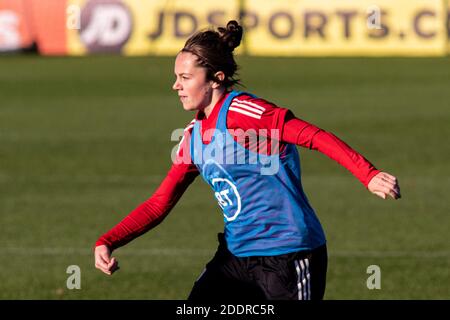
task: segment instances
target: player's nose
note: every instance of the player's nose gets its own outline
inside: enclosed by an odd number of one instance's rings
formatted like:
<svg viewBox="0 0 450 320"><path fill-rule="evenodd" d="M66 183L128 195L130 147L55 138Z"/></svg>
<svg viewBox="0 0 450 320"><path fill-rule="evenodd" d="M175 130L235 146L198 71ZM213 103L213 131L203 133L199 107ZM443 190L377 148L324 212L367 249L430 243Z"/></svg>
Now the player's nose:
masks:
<svg viewBox="0 0 450 320"><path fill-rule="evenodd" d="M172 88L174 90L179 90L181 89L181 85L179 81L177 80L176 80L173 85Z"/></svg>

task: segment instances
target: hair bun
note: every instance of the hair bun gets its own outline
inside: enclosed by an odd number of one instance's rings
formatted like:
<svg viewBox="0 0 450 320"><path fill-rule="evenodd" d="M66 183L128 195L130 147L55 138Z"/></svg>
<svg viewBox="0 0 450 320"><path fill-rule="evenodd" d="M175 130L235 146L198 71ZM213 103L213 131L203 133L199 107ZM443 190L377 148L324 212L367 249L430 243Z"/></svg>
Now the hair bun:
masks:
<svg viewBox="0 0 450 320"><path fill-rule="evenodd" d="M234 20L230 20L227 24L226 28L220 27L218 29L220 36L221 41L224 46L231 52L237 47L239 46L242 38L243 33L243 29L242 28L238 23L238 22Z"/></svg>

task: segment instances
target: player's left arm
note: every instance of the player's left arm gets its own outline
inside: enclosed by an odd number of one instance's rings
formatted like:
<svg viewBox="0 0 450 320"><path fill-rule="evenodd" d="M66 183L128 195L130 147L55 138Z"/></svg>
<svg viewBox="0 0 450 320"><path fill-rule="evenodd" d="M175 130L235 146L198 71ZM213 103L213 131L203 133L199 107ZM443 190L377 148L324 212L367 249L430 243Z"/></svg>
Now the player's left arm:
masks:
<svg viewBox="0 0 450 320"><path fill-rule="evenodd" d="M255 130L266 129L267 138L271 145L276 140L281 140L280 151L282 147L283 143L295 144L300 146L319 151L340 164L350 171L371 192L384 199L389 196L395 199L400 198L400 189L398 183L397 178L376 168L370 162L340 139L331 133L325 131L312 124L297 118L294 115L289 109L279 107L274 104L263 99L242 96L234 100L228 114L227 123L232 129L239 128L245 131L251 129ZM277 137L272 136L271 131L276 129Z"/></svg>
<svg viewBox="0 0 450 320"><path fill-rule="evenodd" d="M285 117L282 135L282 142L293 143L310 149L319 151L343 166L353 174L369 191L385 200L389 196L397 200L401 197L399 184L396 177L388 173L380 171L364 157L335 135L320 128L310 123L295 117L292 113L288 112Z"/></svg>

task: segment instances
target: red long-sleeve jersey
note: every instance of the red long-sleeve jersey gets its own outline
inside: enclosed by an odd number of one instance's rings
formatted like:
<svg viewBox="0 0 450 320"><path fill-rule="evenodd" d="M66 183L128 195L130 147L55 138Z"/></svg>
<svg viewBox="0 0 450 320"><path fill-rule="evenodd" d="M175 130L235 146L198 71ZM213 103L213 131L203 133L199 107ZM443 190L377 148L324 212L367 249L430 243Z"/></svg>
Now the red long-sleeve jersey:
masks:
<svg viewBox="0 0 450 320"><path fill-rule="evenodd" d="M289 109L279 107L263 99L253 97L246 95L241 95L233 100L227 115L227 127L234 139L249 149L254 151L270 153L272 144L277 143L280 150L287 144L294 144L323 153L346 168L366 187L370 181L379 171L366 159L333 134L323 130L316 126L303 120L296 118ZM216 105L207 119L201 111L197 112L195 119L184 129L184 135L179 145L174 162L167 175L152 196L127 215L122 221L97 240L96 245L106 245L112 250L124 245L159 224L168 214L194 179L199 175L197 168L191 161L189 152L190 148L190 137L195 121L200 121L203 143L209 143L215 127L220 108L227 95L225 93ZM241 133L253 130L264 133L265 139L249 141L241 138ZM272 132L276 132L278 137L272 137ZM274 128L278 131L270 131Z"/></svg>

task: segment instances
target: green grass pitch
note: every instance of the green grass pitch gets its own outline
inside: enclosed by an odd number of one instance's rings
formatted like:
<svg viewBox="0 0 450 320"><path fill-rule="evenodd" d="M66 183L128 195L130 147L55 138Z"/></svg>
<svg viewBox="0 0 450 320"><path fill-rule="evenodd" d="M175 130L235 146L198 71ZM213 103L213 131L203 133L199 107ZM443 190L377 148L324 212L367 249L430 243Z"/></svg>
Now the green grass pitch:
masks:
<svg viewBox="0 0 450 320"><path fill-rule="evenodd" d="M120 271L109 277L94 268L92 249L95 240L151 195L170 166L170 153L176 142L169 140L172 130L184 127L194 115L184 111L171 87L173 82L173 58L140 57L128 58L103 56L84 58L45 58L33 56L1 56L0 65L0 299L184 299L217 246L216 235L223 227L222 217L213 194L199 177L162 224L114 253L121 265ZM337 135L380 168L398 176L403 196L399 201L383 200L371 194L347 171L320 153L300 148L304 188L324 227L328 239L329 263L326 299L450 299L450 244L449 240L450 210L449 192L450 188L450 58L268 58L238 57L241 78L247 90L292 110L297 116ZM81 269L81 290L68 290L66 268L77 264ZM366 268L377 264L381 270L381 290L368 290Z"/></svg>

